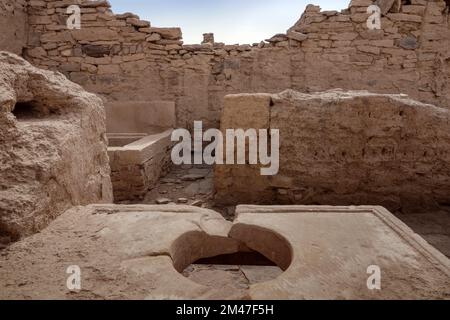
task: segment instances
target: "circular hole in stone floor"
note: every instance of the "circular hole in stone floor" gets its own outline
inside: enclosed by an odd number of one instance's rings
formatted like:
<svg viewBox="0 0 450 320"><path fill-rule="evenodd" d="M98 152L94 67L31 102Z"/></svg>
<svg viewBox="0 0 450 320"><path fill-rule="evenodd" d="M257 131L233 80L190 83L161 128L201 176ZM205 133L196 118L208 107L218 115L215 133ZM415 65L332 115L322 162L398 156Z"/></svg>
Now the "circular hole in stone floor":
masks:
<svg viewBox="0 0 450 320"><path fill-rule="evenodd" d="M290 244L281 236L269 230L257 227L240 225L231 231L229 238L211 236L201 232L192 232L185 234L175 241L171 253L175 269L184 276L194 282L220 292L220 298L229 298L244 297L252 285L273 280L281 275L290 266L292 258L292 250Z"/></svg>

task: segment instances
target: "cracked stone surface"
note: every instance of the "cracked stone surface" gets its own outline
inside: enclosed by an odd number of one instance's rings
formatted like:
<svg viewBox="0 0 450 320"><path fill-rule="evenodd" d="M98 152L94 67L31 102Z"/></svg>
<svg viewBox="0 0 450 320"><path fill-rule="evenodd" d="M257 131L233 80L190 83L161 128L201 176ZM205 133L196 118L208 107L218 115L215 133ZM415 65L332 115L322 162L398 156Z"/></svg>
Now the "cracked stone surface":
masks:
<svg viewBox="0 0 450 320"><path fill-rule="evenodd" d="M42 230L57 216L75 205L85 205L93 203L111 203L113 199L106 140L105 115L103 104L100 98L88 92L59 73L38 69L18 56L0 50L0 244L16 240Z"/></svg>
<svg viewBox="0 0 450 320"><path fill-rule="evenodd" d="M143 206L92 205L69 210L42 232L19 242L0 252L0 299L266 299L450 299L450 261L383 208L377 207L265 207L241 206L237 208L237 218L234 223L227 221L218 213L211 210L187 206ZM194 282L196 276L207 273L209 277L200 277L207 282L215 279L214 273L222 273L221 268L201 270L188 279L181 274L194 262L202 258L236 253L251 250L259 252L279 266L284 272L274 279L266 282L255 271L249 272L247 267L239 267L243 274L251 275L244 280L238 270L231 268L234 273L218 277L229 284L230 290L223 290L223 285L216 287L210 283ZM78 265L81 269L81 292L71 292L66 288L67 266ZM367 268L371 265L379 265L382 271L382 291L367 290Z"/></svg>

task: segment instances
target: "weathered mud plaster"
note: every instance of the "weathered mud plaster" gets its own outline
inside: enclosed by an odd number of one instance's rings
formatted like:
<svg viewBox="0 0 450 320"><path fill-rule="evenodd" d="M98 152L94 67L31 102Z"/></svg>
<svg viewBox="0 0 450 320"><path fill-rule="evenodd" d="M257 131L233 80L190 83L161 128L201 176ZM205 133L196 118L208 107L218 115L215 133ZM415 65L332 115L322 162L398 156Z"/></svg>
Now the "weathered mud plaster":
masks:
<svg viewBox="0 0 450 320"><path fill-rule="evenodd" d="M28 16L27 12L28 0L0 0L0 50L8 51L19 55L23 54L23 49L27 46L28 30Z"/></svg>
<svg viewBox="0 0 450 320"><path fill-rule="evenodd" d="M414 101L404 95L394 95L376 94L365 91L345 91L337 90L308 94L288 90L278 95L256 94L230 95L226 97L221 123L222 130L241 128L280 129L280 170L277 176L260 176L260 165L217 165L215 172L215 184L218 201L227 204L240 204L244 203L261 204L382 205L394 211L413 212L430 212L448 204L450 192L450 110Z"/></svg>
<svg viewBox="0 0 450 320"><path fill-rule="evenodd" d="M232 224L213 211L188 206L129 206L98 205L74 208L61 216L42 232L13 245L4 251L0 257L0 299L212 299L443 299L450 297L450 265L448 260L383 208L373 207L238 207L238 219ZM250 248L258 251L279 265L285 272L275 280L251 286L248 292L240 296L224 296L222 288L210 289L184 278L179 272L197 259L248 250ZM77 264L81 269L81 292L69 292L65 285L67 279L66 268ZM367 268L374 264L382 269L382 290L370 291L367 286Z"/></svg>
<svg viewBox="0 0 450 320"><path fill-rule="evenodd" d="M111 175L115 201L140 200L153 188L159 179L168 173L172 163L170 155L173 144L171 137L172 131L176 126L175 103L171 101L131 101L115 103L106 103L107 128L109 144L108 151L112 171Z"/></svg>
<svg viewBox="0 0 450 320"><path fill-rule="evenodd" d="M218 127L224 95L242 92L279 92L289 88L304 92L312 92L340 88L351 90L368 90L381 93L404 93L419 101L449 108L450 94L450 35L448 7L446 1L415 1L410 5L396 6L387 1L355 0L343 11L321 11L318 6L309 5L298 22L286 32L275 36L262 43L250 45L226 45L214 42L210 36L204 44L188 45L182 43L182 31L178 28L157 28L133 14L113 14L108 1L80 1L82 16L82 30L67 30L65 23L68 17L65 8L74 1L29 1L29 35L25 57L35 65L62 72L88 90L103 95L106 100L120 101L127 97L143 101L158 100L176 101L177 125L191 129L194 120L204 121L206 127ZM384 14L381 20L381 30L369 30L367 26L367 7L376 2L382 5Z"/></svg>
<svg viewBox="0 0 450 320"><path fill-rule="evenodd" d="M0 52L0 241L6 242L30 235L43 229L55 218L72 206L94 203L112 202L112 190L106 140L105 113L102 102L98 97L85 91L78 85L71 82L61 74L36 68L18 56L5 52Z"/></svg>
<svg viewBox="0 0 450 320"><path fill-rule="evenodd" d="M129 136L134 141L130 143L126 143L122 146L112 146L108 147L111 169L111 178L113 185L114 197L115 201L120 201L141 200L156 184L160 178L165 176L169 171L172 165L171 154L171 150L174 143L171 140L172 128L161 133L132 138ZM123 135L118 137L111 137L110 141L113 139L126 140Z"/></svg>

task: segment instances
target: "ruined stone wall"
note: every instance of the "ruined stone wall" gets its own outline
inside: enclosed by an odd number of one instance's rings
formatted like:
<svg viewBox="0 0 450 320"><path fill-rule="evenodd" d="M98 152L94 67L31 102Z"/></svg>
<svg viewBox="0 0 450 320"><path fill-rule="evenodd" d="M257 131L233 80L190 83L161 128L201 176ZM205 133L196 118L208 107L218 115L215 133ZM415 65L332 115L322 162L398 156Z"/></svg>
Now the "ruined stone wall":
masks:
<svg viewBox="0 0 450 320"><path fill-rule="evenodd" d="M80 86L69 81L61 74L39 69L17 56L7 52L0 51L0 245L28 236L41 230L62 213L73 206L95 203L111 203L113 199L108 158L104 107L101 100L96 96L83 90Z"/></svg>
<svg viewBox="0 0 450 320"><path fill-rule="evenodd" d="M382 30L368 30L366 22L369 16L366 11L373 0L353 0L348 8L340 12L333 11L321 12L319 7L309 5L299 22L285 34L277 35L263 43L251 45L227 45L206 41L200 45L183 45L180 28L156 28L132 14L114 15L107 1L53 0L30 1L29 16L30 33L26 58L39 67L59 70L88 90L99 94L109 100L171 100L176 102L178 126L191 127L193 120L204 120L206 126L218 127L223 98L226 94L244 92L277 92L290 88L305 92L327 90L331 88L362 89L384 93L405 93L418 100L449 108L450 36L448 8L444 0L425 1L421 0L402 1L403 7L383 8L385 14L381 22ZM82 9L82 30L68 30L65 24L67 18L66 7L80 2Z"/></svg>
<svg viewBox="0 0 450 320"><path fill-rule="evenodd" d="M27 43L27 19L28 17L26 12L27 2L26 0L0 0L0 50L4 50L12 52L16 54L22 54L23 49Z"/></svg>
<svg viewBox="0 0 450 320"><path fill-rule="evenodd" d="M171 150L173 146L171 139L172 130L167 130L161 133L147 136L125 145L121 147L111 147L111 138L109 142L108 154L110 159L111 169L111 179L113 186L114 198L115 202L135 200L142 200L145 196L156 184L160 178L165 176L170 170L172 162L171 159Z"/></svg>
<svg viewBox="0 0 450 320"><path fill-rule="evenodd" d="M374 94L363 91L332 91L310 94L304 94L289 90L279 94L248 94L230 95L226 97L221 125L224 132L229 128L240 129L278 129L280 134L279 172L272 176L263 176L260 170L262 165L217 165L215 173L216 201L226 204L246 203L324 205L380 205L395 211L424 213L439 210L440 206L448 206L450 201L450 133L449 128L450 110L420 103L402 95Z"/></svg>

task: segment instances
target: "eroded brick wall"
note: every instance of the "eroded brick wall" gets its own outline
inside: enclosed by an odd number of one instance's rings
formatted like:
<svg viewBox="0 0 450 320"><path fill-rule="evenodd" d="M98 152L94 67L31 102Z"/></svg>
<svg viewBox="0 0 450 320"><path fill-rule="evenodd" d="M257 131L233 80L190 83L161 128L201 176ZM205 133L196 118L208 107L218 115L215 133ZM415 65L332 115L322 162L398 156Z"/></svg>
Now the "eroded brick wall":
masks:
<svg viewBox="0 0 450 320"><path fill-rule="evenodd" d="M368 30L366 8L376 1L366 0L353 0L348 8L340 12L335 11L321 12L318 7L310 5L295 26L286 33L278 35L263 43L251 45L231 45L204 43L200 45L184 45L180 29L174 28L154 28L133 14L114 15L107 1L53 0L29 1L29 41L25 57L37 66L61 71L74 81L109 100L176 100L178 125L190 128L195 120L204 120L205 126L218 127L223 99L226 94L244 92L277 92L289 88L305 92L325 90L332 88L361 89L384 93L405 93L421 101L449 107L450 43L448 6L444 0L429 1L419 0L404 1L402 8L394 8L383 16L380 30ZM67 19L66 8L72 4L80 4L82 12L82 30L68 30L65 23Z"/></svg>

